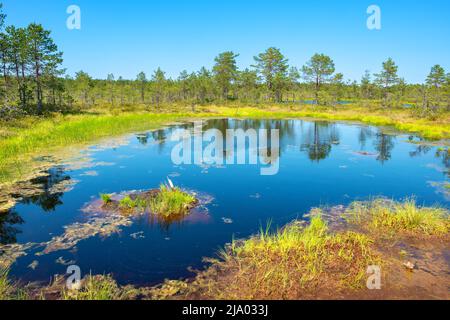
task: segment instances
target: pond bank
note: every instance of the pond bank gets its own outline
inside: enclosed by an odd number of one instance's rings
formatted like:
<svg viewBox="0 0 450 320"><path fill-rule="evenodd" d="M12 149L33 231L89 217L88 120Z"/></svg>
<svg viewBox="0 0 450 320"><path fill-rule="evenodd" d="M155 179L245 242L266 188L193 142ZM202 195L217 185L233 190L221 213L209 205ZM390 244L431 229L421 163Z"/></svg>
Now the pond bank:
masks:
<svg viewBox="0 0 450 320"><path fill-rule="evenodd" d="M274 233L264 230L249 239L234 241L219 253L219 259L208 259L210 266L203 271L198 271L196 278L183 281L167 281L159 286L151 288L140 288L129 286L119 286L111 276L87 276L81 291L69 292L64 288L64 278L57 278L51 286L43 288L30 286L20 289L7 279L5 272L0 283L0 299L30 298L93 300L146 299L292 299L448 299L448 250L450 222L448 210L435 207L419 207L412 199L399 203L384 199L367 202L356 202L346 208L342 206L311 210L309 224L304 221L295 221ZM368 276L368 267L379 267L381 271L381 288L377 290L367 290Z"/></svg>

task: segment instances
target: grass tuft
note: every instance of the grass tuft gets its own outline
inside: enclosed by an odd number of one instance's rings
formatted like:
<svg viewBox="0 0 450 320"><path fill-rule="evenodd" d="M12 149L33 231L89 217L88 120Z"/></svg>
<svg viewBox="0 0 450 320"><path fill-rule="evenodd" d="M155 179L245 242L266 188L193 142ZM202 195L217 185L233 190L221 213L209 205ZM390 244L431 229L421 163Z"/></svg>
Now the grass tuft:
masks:
<svg viewBox="0 0 450 320"><path fill-rule="evenodd" d="M196 199L194 196L187 193L178 188L170 188L162 184L158 194L150 200L150 206L152 213L162 216L181 215L187 214L192 207L195 203Z"/></svg>
<svg viewBox="0 0 450 320"><path fill-rule="evenodd" d="M382 199L378 199L370 202L354 202L348 209L346 213L348 221L369 229L375 232L383 232L406 233L417 236L444 236L448 234L450 226L448 211L445 209L437 207L419 207L413 199L409 199L402 203L389 201Z"/></svg>
<svg viewBox="0 0 450 320"><path fill-rule="evenodd" d="M335 234L330 233L328 226L321 216L317 215L311 219L309 226L305 227L299 222L293 223L274 233L264 230L257 236L243 241L233 242L229 249L221 252L221 261L213 261L212 266L204 272L199 274L194 282L190 284L186 296L199 296L215 299L296 299L303 298L320 288L328 291L341 290L350 290L362 287L365 283L364 279L368 265L381 265L380 259L372 248L373 241L365 235L352 232L346 232Z"/></svg>
<svg viewBox="0 0 450 320"><path fill-rule="evenodd" d="M123 293L113 278L109 275L105 276L94 276L90 275L83 279L82 289L78 290L70 290L62 289L61 295L63 300L121 300L123 297Z"/></svg>
<svg viewBox="0 0 450 320"><path fill-rule="evenodd" d="M111 195L107 194L100 194L100 196L104 204L110 204L112 201Z"/></svg>

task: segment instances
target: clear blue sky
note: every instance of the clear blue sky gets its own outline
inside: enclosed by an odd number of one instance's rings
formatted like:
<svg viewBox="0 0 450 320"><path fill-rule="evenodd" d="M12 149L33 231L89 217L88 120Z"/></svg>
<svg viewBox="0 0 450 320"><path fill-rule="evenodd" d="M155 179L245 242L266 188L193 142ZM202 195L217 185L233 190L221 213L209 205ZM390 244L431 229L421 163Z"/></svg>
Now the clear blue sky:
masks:
<svg viewBox="0 0 450 320"><path fill-rule="evenodd" d="M399 64L399 73L409 82L422 82L433 64L440 64L450 72L450 20L448 16L450 9L450 1L446 0L288 0L124 0L2 0L8 23L23 26L31 22L41 23L51 31L59 47L64 53L64 66L70 75L79 70L86 71L96 78L105 78L108 73L133 79L141 69L149 74L159 66L170 76L176 77L181 70L196 71L202 66L211 67L215 56L220 52L230 50L240 54L238 61L241 68L251 65L255 55L271 46L279 47L289 59L291 65L301 67L311 55L317 52L328 54L334 59L338 71L343 73L346 79L360 79L365 69L376 72L387 57L391 57ZM382 9L382 30L372 32L366 28L367 6L377 4ZM66 27L66 7L74 3L82 9L82 29L69 31Z"/></svg>

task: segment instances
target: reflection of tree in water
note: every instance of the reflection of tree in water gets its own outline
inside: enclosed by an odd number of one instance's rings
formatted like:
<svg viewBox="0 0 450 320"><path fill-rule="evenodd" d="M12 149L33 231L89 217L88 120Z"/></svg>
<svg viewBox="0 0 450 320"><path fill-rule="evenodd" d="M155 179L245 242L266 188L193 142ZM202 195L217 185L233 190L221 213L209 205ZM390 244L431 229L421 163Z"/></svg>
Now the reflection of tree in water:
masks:
<svg viewBox="0 0 450 320"><path fill-rule="evenodd" d="M153 141L159 142L158 143L158 149L160 153L163 149L165 145L167 137L167 130L157 130L155 131L138 134L136 136L137 139L140 144L144 146L147 146L151 137Z"/></svg>
<svg viewBox="0 0 450 320"><path fill-rule="evenodd" d="M24 221L15 210L11 210L0 213L0 244L4 245L8 244L12 244L17 242L17 234L22 233L16 226L23 224Z"/></svg>
<svg viewBox="0 0 450 320"><path fill-rule="evenodd" d="M71 180L70 176L65 173L63 167L56 167L49 170L47 175L33 179L30 182L36 190L29 196L25 196L21 194L15 196L22 198L21 202L27 204L31 203L39 206L46 212L54 211L56 207L62 204L61 199L65 192L63 183Z"/></svg>
<svg viewBox="0 0 450 320"><path fill-rule="evenodd" d="M392 155L392 151L395 145L394 144L394 137L390 135L387 135L382 133L378 133L374 142L374 147L378 154L377 160L381 162L383 164L387 161L391 159Z"/></svg>
<svg viewBox="0 0 450 320"><path fill-rule="evenodd" d="M146 146L148 143L149 137L149 133L144 133L136 135L136 137L138 141L141 145Z"/></svg>
<svg viewBox="0 0 450 320"><path fill-rule="evenodd" d="M450 149L448 148L441 147L436 150L435 154L435 158L440 159L440 160L445 168L444 173L446 176L450 177ZM425 155L432 151L435 147L430 145L422 144L418 144L415 149L415 150L410 152L410 156L413 157L417 157L423 155ZM410 141L414 141L414 137L410 137ZM424 139L420 138L420 141L425 141Z"/></svg>
<svg viewBox="0 0 450 320"><path fill-rule="evenodd" d="M436 152L435 157L441 159L442 162L445 167L446 168L445 173L449 178L450 176L450 149L443 148L439 148Z"/></svg>
<svg viewBox="0 0 450 320"><path fill-rule="evenodd" d="M320 122L318 121L313 123L311 127L309 127L308 133L304 137L304 142L301 146L301 151L306 152L310 160L319 162L325 159L329 156L332 149L332 144L339 144L340 140L339 133L335 124L330 123L326 122Z"/></svg>
<svg viewBox="0 0 450 320"><path fill-rule="evenodd" d="M270 130L278 128L280 141L286 139L295 137L295 130L294 126L295 122L291 120L278 120L256 119L233 120L227 119L212 119L204 123L203 130L204 132L211 129L216 129L220 131L224 139L224 144L223 149L225 154L227 154L226 145L226 133L228 129L234 130L239 129L246 131L250 129L256 130L257 134L259 129L264 129L268 130L267 137L267 153L268 157L271 157L271 149L272 143ZM280 143L278 148L280 148L278 156L282 155L288 145L287 143ZM272 159L275 161L279 159Z"/></svg>
<svg viewBox="0 0 450 320"><path fill-rule="evenodd" d="M367 140L368 139L372 138L373 134L373 132L371 128L369 127L361 127L359 133L358 138L360 145L360 149L365 151Z"/></svg>

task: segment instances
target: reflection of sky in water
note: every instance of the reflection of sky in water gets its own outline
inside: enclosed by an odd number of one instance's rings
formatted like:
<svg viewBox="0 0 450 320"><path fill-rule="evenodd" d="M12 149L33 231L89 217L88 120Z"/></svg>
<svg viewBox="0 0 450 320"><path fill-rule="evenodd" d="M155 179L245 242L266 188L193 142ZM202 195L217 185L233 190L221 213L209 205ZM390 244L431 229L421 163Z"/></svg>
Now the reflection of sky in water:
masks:
<svg viewBox="0 0 450 320"><path fill-rule="evenodd" d="M74 248L39 256L34 254L42 251L42 246L33 248L12 267L12 275L28 280L48 281L52 275L65 272L65 262L76 262L84 273L112 273L121 283L152 284L166 279L189 276L188 267L201 267L202 256L213 256L217 250L234 237L246 237L258 231L260 225L272 219L275 225L280 226L302 215L313 206L347 204L354 200L367 199L373 195L399 199L414 195L419 203L430 205L437 203L447 206L445 185L449 163L447 150L408 143L409 136L392 136L382 134L375 128L341 124L329 124L324 122L249 120L240 121L212 120L205 122L205 129L216 128L223 130L230 128L280 128L280 170L276 176L260 176L260 166L216 166L174 165L169 157L175 143L166 140L172 129L167 129L130 137L110 147L95 146L83 154L79 162L52 169L49 177L35 181L44 187L45 193L26 200L11 210L10 214L0 217L1 240L6 243L41 243L65 233L64 226L89 221L89 215L80 210L85 204L98 197L100 193L114 193L126 190L141 190L155 188L169 176L178 186L207 193L215 198L208 206L209 219L190 219L168 226L162 226L146 217L135 218L130 226L120 226L121 231L107 237L95 236L78 242Z"/></svg>

